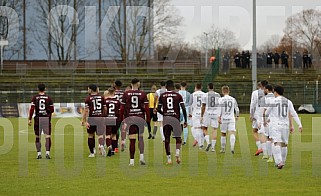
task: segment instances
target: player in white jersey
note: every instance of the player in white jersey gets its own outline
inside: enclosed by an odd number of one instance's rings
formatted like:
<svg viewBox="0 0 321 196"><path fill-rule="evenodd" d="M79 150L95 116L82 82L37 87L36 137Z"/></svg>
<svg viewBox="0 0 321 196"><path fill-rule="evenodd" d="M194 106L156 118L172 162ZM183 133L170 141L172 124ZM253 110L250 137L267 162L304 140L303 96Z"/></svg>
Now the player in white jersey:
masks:
<svg viewBox="0 0 321 196"><path fill-rule="evenodd" d="M199 83L198 82L195 86L195 92L191 94L190 98L189 107L190 105L189 117L191 117L192 118L191 129L194 140L193 146L195 146L198 144L200 148L203 148L204 142L204 136L203 132L201 128L201 116L202 98L204 94L205 93L201 91L202 85Z"/></svg>
<svg viewBox="0 0 321 196"><path fill-rule="evenodd" d="M220 129L221 127L221 153L225 153L226 139L226 133L228 130L230 137L230 142L231 152L233 155L235 151L234 149L236 137L235 138L236 132L236 128L235 123L239 116L239 110L237 102L235 98L231 96L229 96L229 88L228 86L224 86L222 87L222 91L223 97L219 98L219 103L221 107L221 114L219 118L219 122L221 123Z"/></svg>
<svg viewBox="0 0 321 196"><path fill-rule="evenodd" d="M218 117L219 117L221 113L221 109L219 105L220 94L216 92L214 92L214 87L213 83L209 83L207 87L208 88L208 92L203 96L202 102L201 123L202 121L203 131L205 136L205 140L208 144L206 150L207 152L211 146L212 147L211 151L215 153L215 148L217 136L218 122ZM210 140L208 132L208 128L209 126L213 128L213 135L211 143L210 144Z"/></svg>
<svg viewBox="0 0 321 196"><path fill-rule="evenodd" d="M302 125L300 120L295 110L291 101L283 96L284 90L282 86L274 86L274 92L275 98L271 107L268 107L264 117L266 116L269 119L272 132L272 140L274 144L272 147L272 149L275 160L276 165L277 163L278 169L282 169L285 165L287 154L287 148L289 136L289 131L293 132L295 129L289 129L290 123L290 118L293 117L297 124L301 133L302 131ZM266 118L264 118L264 119L266 123Z"/></svg>
<svg viewBox="0 0 321 196"><path fill-rule="evenodd" d="M158 112L157 111L157 106L158 100L161 95L162 94L166 92L167 91L165 85L166 85L165 82L162 81L160 84L161 88L159 89L155 92L154 103L154 111L155 115L157 112L157 122L159 123L157 123L160 128L160 132L162 139L163 143L165 141L165 137L163 131L163 115L162 115ZM156 135L156 131L153 136L153 140L154 139Z"/></svg>
<svg viewBox="0 0 321 196"><path fill-rule="evenodd" d="M264 131L258 129L258 123L257 119L263 116L262 111L258 108L260 108L260 102L261 104L264 96L264 86L268 84L269 83L265 80L264 80L260 82L259 82L257 87L258 89L252 92L251 98L250 109L250 119L252 123L253 133L254 138L256 142L257 148L257 152L256 150L255 156L257 156L264 151L262 150L261 146L261 143L259 139L259 133L261 134L263 133L264 135Z"/></svg>
<svg viewBox="0 0 321 196"><path fill-rule="evenodd" d="M264 125L263 116L258 119L258 126L259 130L264 130L264 134L260 134L260 140L263 152L263 155L262 159L268 159L267 162L273 162L272 149L270 133L270 128L268 123ZM267 108L272 106L273 102L275 97L273 93L273 89L272 85L268 84L267 84L264 89L265 95L264 99L264 103L263 107L260 107L262 115L266 112Z"/></svg>
<svg viewBox="0 0 321 196"><path fill-rule="evenodd" d="M184 82L181 82L180 86L180 90L178 92L182 97L186 108L187 114L188 117L189 113L188 115L189 107L189 102L191 94L187 91L186 92L187 83L183 81ZM185 145L186 144L188 136L188 127L184 127L186 128L183 128L183 138L184 136L183 145ZM182 110L181 112L181 117L183 117ZM181 122L183 122L183 118L181 118ZM187 123L189 123L188 121Z"/></svg>

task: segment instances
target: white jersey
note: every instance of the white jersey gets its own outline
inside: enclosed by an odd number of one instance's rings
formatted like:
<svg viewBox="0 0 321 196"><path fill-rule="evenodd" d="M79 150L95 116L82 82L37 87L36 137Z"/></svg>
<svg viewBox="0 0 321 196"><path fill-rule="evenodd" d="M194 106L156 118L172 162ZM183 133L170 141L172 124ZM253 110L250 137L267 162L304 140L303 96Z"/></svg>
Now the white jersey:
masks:
<svg viewBox="0 0 321 196"><path fill-rule="evenodd" d="M182 97L186 108L187 107L189 106L189 102L191 94L187 91L185 90L179 90L178 92Z"/></svg>
<svg viewBox="0 0 321 196"><path fill-rule="evenodd" d="M229 121L235 121L235 117L234 113L235 111L236 116L239 116L239 110L237 102L235 98L231 96L227 95L221 97L219 101L219 102L221 106L221 117L222 121L228 120Z"/></svg>
<svg viewBox="0 0 321 196"><path fill-rule="evenodd" d="M190 103L189 101L190 110L190 114L194 117L200 117L201 115L202 100L202 96L203 97L205 93L201 91L197 91L193 93L192 93L190 97Z"/></svg>
<svg viewBox="0 0 321 196"><path fill-rule="evenodd" d="M298 125L300 127L302 127L302 125L298 116L295 110L294 111L293 103L289 100L286 98L282 96L279 96L275 98L274 97L273 104L267 109L266 114L270 120L270 124L271 126L284 125L289 126L289 114L291 114L291 115Z"/></svg>
<svg viewBox="0 0 321 196"><path fill-rule="evenodd" d="M166 92L168 90L166 89L160 88L162 89L158 89L155 93L155 95L159 98L161 95L162 94Z"/></svg>
<svg viewBox="0 0 321 196"><path fill-rule="evenodd" d="M250 109L250 116L256 118L262 117L263 115L261 108L263 105L264 107L264 91L261 89L260 89L252 92L251 98Z"/></svg>
<svg viewBox="0 0 321 196"><path fill-rule="evenodd" d="M205 104L206 106L204 115L211 116L216 116L221 114L221 107L219 105L219 100L221 97L219 93L212 91L209 92L204 94L203 98L202 99L202 104Z"/></svg>

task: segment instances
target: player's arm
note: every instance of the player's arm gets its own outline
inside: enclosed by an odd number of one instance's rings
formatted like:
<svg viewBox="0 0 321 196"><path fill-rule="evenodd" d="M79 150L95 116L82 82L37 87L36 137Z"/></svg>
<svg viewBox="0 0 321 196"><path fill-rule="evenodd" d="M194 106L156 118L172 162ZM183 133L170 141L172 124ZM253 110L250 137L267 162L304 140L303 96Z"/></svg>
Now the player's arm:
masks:
<svg viewBox="0 0 321 196"><path fill-rule="evenodd" d="M148 101L144 103L145 108L146 122L148 122L149 124L150 120L150 114L149 105Z"/></svg>
<svg viewBox="0 0 321 196"><path fill-rule="evenodd" d="M257 98L256 100L257 96L256 98L255 93L257 91L253 91L251 96L250 111L250 119L252 120L254 119L255 107L257 103Z"/></svg>
<svg viewBox="0 0 321 196"><path fill-rule="evenodd" d="M238 119L239 115L239 109L238 104L235 98L234 99L234 108L236 116L236 121Z"/></svg>
<svg viewBox="0 0 321 196"><path fill-rule="evenodd" d="M29 109L28 124L30 127L32 123L32 118L34 113L35 105L35 101L33 98L31 105L30 109Z"/></svg>
<svg viewBox="0 0 321 196"><path fill-rule="evenodd" d="M160 99L158 103L157 112L159 112L162 116L163 114L162 108L163 102L162 104L162 99Z"/></svg>
<svg viewBox="0 0 321 196"><path fill-rule="evenodd" d="M157 102L159 97L158 96L157 92L155 92L154 97L154 113L158 112L157 111Z"/></svg>
<svg viewBox="0 0 321 196"><path fill-rule="evenodd" d="M297 113L296 112L294 109L292 102L290 102L289 105L289 111L290 115L288 116L292 116L293 120L294 119L297 124L299 128L299 131L302 132L302 125Z"/></svg>
<svg viewBox="0 0 321 196"><path fill-rule="evenodd" d="M184 128L187 127L187 114L185 104L182 102L181 101L180 105L182 109L184 120Z"/></svg>
<svg viewBox="0 0 321 196"><path fill-rule="evenodd" d="M201 118L203 118L205 112L206 106L206 96L203 96L202 99L201 113Z"/></svg>
<svg viewBox="0 0 321 196"><path fill-rule="evenodd" d="M49 98L49 106L47 110L47 113L52 114L54 111L54 107L53 102L51 98Z"/></svg>
<svg viewBox="0 0 321 196"><path fill-rule="evenodd" d="M189 107L190 105L189 110L189 117L192 117L193 105L193 94L191 94L190 96L189 103Z"/></svg>
<svg viewBox="0 0 321 196"><path fill-rule="evenodd" d="M124 111L125 109L123 104L120 104L119 118L120 121L123 121L124 117Z"/></svg>

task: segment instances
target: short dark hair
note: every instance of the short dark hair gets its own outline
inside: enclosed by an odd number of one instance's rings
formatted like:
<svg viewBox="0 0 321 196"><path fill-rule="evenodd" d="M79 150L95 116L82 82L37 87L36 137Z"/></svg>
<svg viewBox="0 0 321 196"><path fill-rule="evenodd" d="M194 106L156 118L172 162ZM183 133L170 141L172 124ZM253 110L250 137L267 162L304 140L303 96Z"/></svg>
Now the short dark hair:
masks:
<svg viewBox="0 0 321 196"><path fill-rule="evenodd" d="M141 81L138 80L140 79L135 78L133 80L132 78L131 84L136 84Z"/></svg>
<svg viewBox="0 0 321 196"><path fill-rule="evenodd" d="M202 88L202 84L200 83L198 83L195 85L196 89L201 89Z"/></svg>
<svg viewBox="0 0 321 196"><path fill-rule="evenodd" d="M264 88L268 83L268 81L266 80L262 80L261 83L261 84Z"/></svg>
<svg viewBox="0 0 321 196"><path fill-rule="evenodd" d="M212 83L208 83L208 88L210 89L214 89L214 84Z"/></svg>
<svg viewBox="0 0 321 196"><path fill-rule="evenodd" d="M180 84L177 84L176 83L175 88L179 90L181 86Z"/></svg>
<svg viewBox="0 0 321 196"><path fill-rule="evenodd" d="M122 82L120 80L116 80L115 83L116 88L117 87L121 87L122 86Z"/></svg>
<svg viewBox="0 0 321 196"><path fill-rule="evenodd" d="M97 85L93 84L91 84L87 87L90 89L95 92L97 92Z"/></svg>
<svg viewBox="0 0 321 196"><path fill-rule="evenodd" d="M186 87L187 85L188 84L184 81L182 81L180 85L183 87Z"/></svg>
<svg viewBox="0 0 321 196"><path fill-rule="evenodd" d="M160 84L160 86L165 86L167 84L163 81L161 81Z"/></svg>
<svg viewBox="0 0 321 196"><path fill-rule="evenodd" d="M273 89L272 85L268 84L265 86L265 89L269 90L267 91L272 91Z"/></svg>
<svg viewBox="0 0 321 196"><path fill-rule="evenodd" d="M280 95L283 95L284 91L284 88L282 86L278 85L277 84L274 88L274 92L276 92Z"/></svg>
<svg viewBox="0 0 321 196"><path fill-rule="evenodd" d="M167 82L166 80L166 87L169 88L173 88L174 86L174 82L172 80L168 80Z"/></svg>
<svg viewBox="0 0 321 196"><path fill-rule="evenodd" d="M45 87L46 89L45 84L41 83L42 84L38 84L38 90L41 92L45 91Z"/></svg>

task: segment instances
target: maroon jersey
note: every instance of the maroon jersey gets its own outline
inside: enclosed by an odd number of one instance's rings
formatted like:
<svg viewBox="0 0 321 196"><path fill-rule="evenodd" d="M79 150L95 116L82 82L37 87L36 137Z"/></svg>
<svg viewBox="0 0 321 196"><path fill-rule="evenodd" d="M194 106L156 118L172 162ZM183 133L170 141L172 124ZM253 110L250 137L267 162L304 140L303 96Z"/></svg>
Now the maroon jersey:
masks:
<svg viewBox="0 0 321 196"><path fill-rule="evenodd" d="M115 90L115 96L121 103L122 101L122 100L124 93L122 90Z"/></svg>
<svg viewBox="0 0 321 196"><path fill-rule="evenodd" d="M89 117L103 117L103 112L105 105L106 107L104 99L101 95L90 95L86 98L85 103L85 108L88 108L89 110Z"/></svg>
<svg viewBox="0 0 321 196"><path fill-rule="evenodd" d="M180 104L185 102L183 100L183 99L181 95L175 92L171 91L167 91L167 92L162 93L159 99L159 105L162 106L163 110L163 115L166 116L171 116L177 118L179 121L180 119Z"/></svg>
<svg viewBox="0 0 321 196"><path fill-rule="evenodd" d="M35 109L35 116L38 117L51 117L51 114L54 112L53 103L52 99L47 95L45 94L41 95L40 93L32 98L31 107ZM32 117L31 115L30 118Z"/></svg>
<svg viewBox="0 0 321 196"><path fill-rule="evenodd" d="M129 90L125 92L122 99L122 103L124 106L124 116L125 118L131 116L137 116L145 119L145 104L148 104L147 96L146 93L140 90Z"/></svg>
<svg viewBox="0 0 321 196"><path fill-rule="evenodd" d="M116 118L116 121L120 121L121 120L120 113L121 104L119 100L118 101L117 97L111 97L113 98L109 98L105 99L105 101L107 109L107 115L105 115L109 118Z"/></svg>

